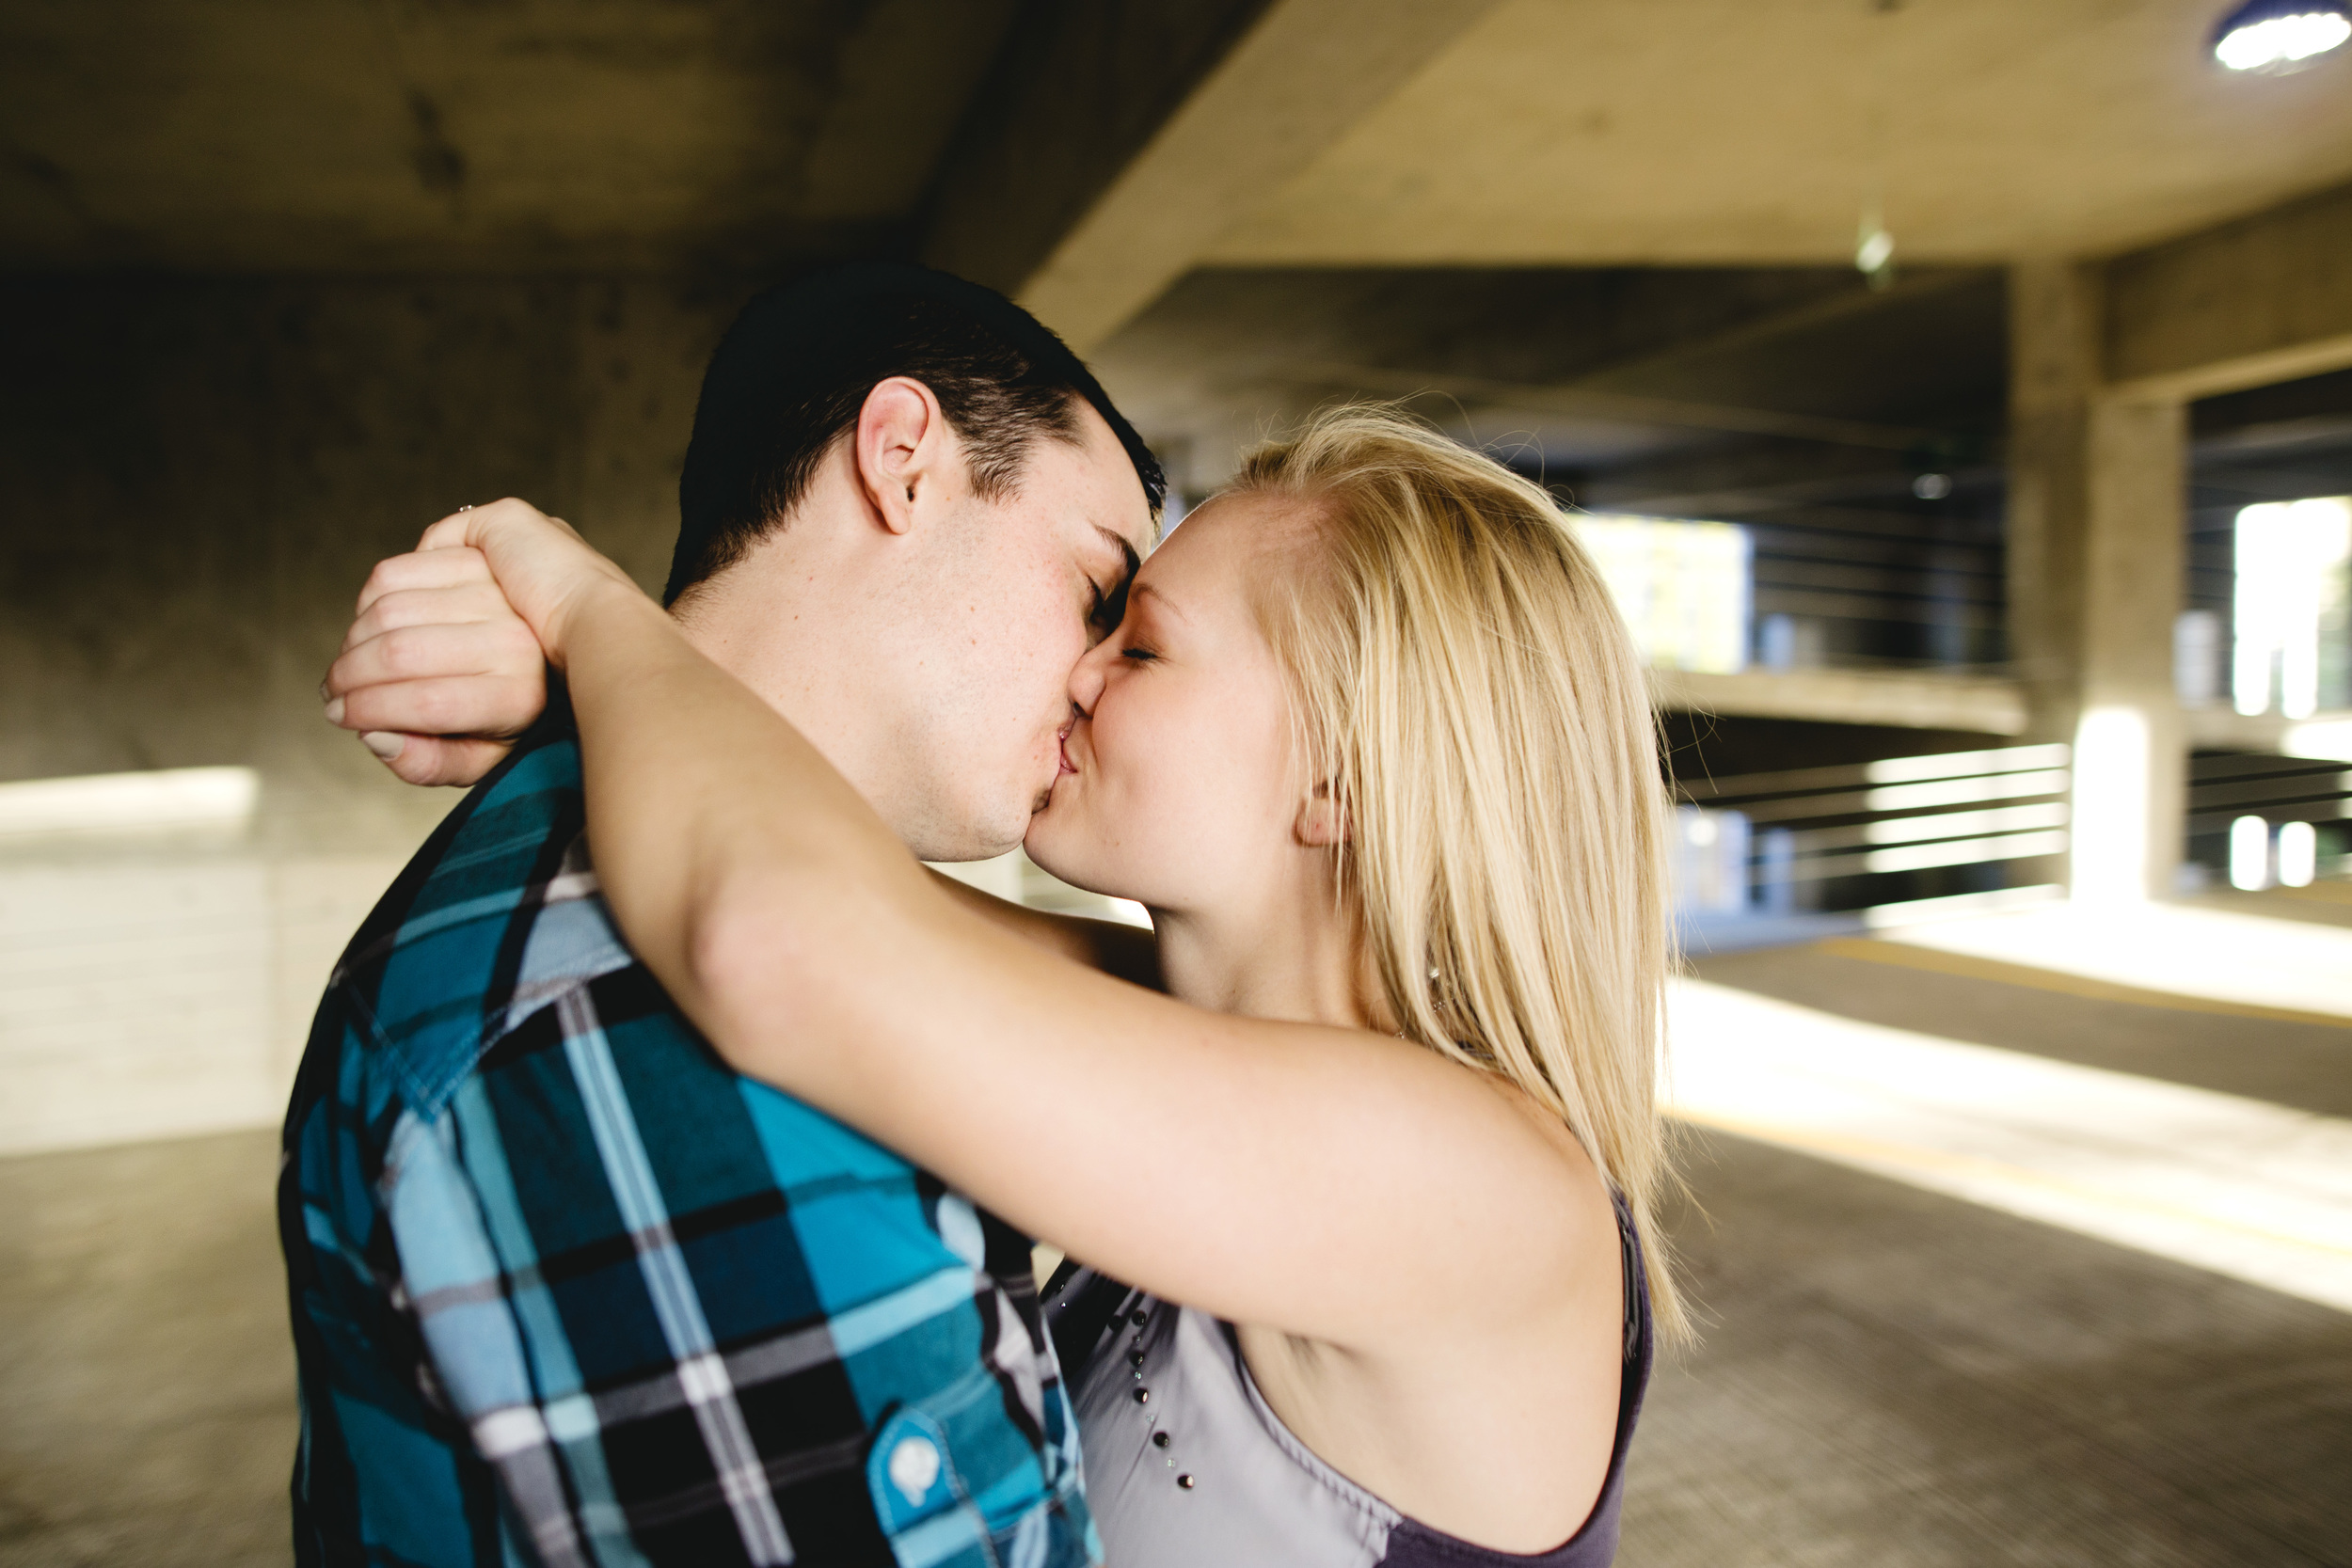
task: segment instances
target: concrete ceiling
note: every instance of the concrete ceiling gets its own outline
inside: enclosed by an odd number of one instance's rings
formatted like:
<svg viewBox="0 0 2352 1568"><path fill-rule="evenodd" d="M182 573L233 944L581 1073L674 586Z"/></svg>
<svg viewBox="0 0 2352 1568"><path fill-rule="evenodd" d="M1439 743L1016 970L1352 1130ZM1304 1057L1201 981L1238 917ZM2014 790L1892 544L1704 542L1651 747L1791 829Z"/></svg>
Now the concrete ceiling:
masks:
<svg viewBox="0 0 2352 1568"><path fill-rule="evenodd" d="M2288 79L2233 77L2205 64L2203 46L2227 0L1509 0L1439 53L1416 78L1214 241L1204 260L1219 265L1757 264L1836 261L1852 255L1859 215L1877 189L1901 261L1982 263L2030 254L2102 255L2189 230L2352 177L2352 49Z"/></svg>
<svg viewBox="0 0 2352 1568"><path fill-rule="evenodd" d="M1096 364L1121 404L1169 457L1180 482L1197 491L1222 483L1241 447L1328 400L1397 397L1479 444L1501 444L1550 474L1633 474L1662 462L1680 468L1703 451L1795 458L1808 476L1821 466L1908 474L1933 453L1981 452L2000 419L2007 376L2002 278L1987 270L1914 271L1884 293L1871 292L1851 267L1771 269L1205 269L1187 277L1097 352Z"/></svg>
<svg viewBox="0 0 2352 1568"><path fill-rule="evenodd" d="M261 272L771 263L779 258L887 246L911 218L1019 9L1017 0L715 0L694 5L617 0L13 0L0 10L0 266L123 266Z"/></svg>

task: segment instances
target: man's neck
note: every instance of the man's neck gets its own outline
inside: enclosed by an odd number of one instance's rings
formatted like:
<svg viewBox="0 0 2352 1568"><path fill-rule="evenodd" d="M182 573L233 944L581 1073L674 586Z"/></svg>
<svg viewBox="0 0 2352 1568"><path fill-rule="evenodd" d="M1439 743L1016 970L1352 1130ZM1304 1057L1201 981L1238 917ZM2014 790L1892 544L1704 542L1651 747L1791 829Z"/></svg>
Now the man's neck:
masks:
<svg viewBox="0 0 2352 1568"><path fill-rule="evenodd" d="M884 734L886 721L873 688L874 672L855 655L855 628L844 614L841 594L819 592L823 574L791 570L789 561L771 545L730 570L724 581L679 608L676 619L688 642L758 695L797 729L903 837Z"/></svg>

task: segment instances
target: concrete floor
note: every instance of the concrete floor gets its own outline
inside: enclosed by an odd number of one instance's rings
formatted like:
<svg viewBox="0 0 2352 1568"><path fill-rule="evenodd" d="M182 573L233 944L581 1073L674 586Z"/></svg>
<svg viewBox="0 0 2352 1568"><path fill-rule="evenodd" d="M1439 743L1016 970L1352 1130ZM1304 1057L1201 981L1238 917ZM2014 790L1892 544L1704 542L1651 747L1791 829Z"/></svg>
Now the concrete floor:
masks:
<svg viewBox="0 0 2352 1568"><path fill-rule="evenodd" d="M2352 1315L1757 1143L1711 1133L1692 1141L1693 1208L1676 1216L1676 1239L1711 1322L1703 1347L1661 1371L1635 1451L1621 1560L1629 1568L1942 1568L1945 1564L2352 1565ZM0 1568L166 1564L192 1568L286 1562L284 1488L294 1435L280 1274L270 1207L275 1134L257 1132L0 1162ZM1701 977L1867 1019L2345 1116L2351 1032L2076 998L1790 949L1703 960Z"/></svg>
<svg viewBox="0 0 2352 1568"><path fill-rule="evenodd" d="M1693 1282L1713 1319L1701 1350L1661 1373L1634 1451L1620 1561L1624 1568L1956 1568L1994 1563L2199 1568L2352 1563L2352 1316L2142 1254L1741 1140L1710 1135L1693 1152L1693 1184L1707 1219L1686 1214L1677 1228Z"/></svg>
<svg viewBox="0 0 2352 1568"><path fill-rule="evenodd" d="M8 1568L233 1568L290 1561L285 1492L296 1433L293 1370L271 1196L278 1162L274 1130L0 1161L0 1564Z"/></svg>

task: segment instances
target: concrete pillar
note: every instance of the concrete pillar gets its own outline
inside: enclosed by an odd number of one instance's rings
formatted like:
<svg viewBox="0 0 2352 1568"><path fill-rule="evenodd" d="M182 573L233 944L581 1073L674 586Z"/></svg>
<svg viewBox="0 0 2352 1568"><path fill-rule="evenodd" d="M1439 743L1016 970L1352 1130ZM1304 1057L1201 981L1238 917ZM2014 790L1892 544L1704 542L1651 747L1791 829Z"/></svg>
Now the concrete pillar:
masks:
<svg viewBox="0 0 2352 1568"><path fill-rule="evenodd" d="M2186 741L2173 674L2173 629L2183 596L2186 474L2185 405L2176 400L2127 401L2104 396L2090 410L2083 577L2078 594L2080 633L2074 748L2074 784L2070 885L2076 900L2128 901L2169 893L2183 851L2186 785Z"/></svg>
<svg viewBox="0 0 2352 1568"><path fill-rule="evenodd" d="M2185 792L2185 737L2173 685L2170 639L2181 601L2186 476L2185 405L2178 398L2116 395L2104 385L2103 284L2098 267L2066 260L2018 263L2010 273L2011 405L2008 580L2011 657L2028 691L2030 733L2075 746L2070 892L2078 900L2136 900L2168 893L2181 854Z"/></svg>
<svg viewBox="0 0 2352 1568"><path fill-rule="evenodd" d="M2073 589L2081 582L2090 478L2090 412L2099 386L2099 280L2096 269L2060 259L2016 263L2010 275L2010 404L2006 569L2009 657L2028 692L2030 735L2054 741L2072 737L2079 677L2080 602Z"/></svg>

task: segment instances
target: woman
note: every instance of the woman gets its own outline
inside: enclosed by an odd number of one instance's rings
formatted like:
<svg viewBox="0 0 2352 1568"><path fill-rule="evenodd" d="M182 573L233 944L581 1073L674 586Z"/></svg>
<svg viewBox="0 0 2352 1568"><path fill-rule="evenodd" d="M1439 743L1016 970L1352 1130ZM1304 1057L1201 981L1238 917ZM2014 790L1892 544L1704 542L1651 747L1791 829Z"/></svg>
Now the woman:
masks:
<svg viewBox="0 0 2352 1568"><path fill-rule="evenodd" d="M475 546L568 685L581 731L589 830L606 895L628 940L728 1062L857 1126L1093 1268L1057 1297L1094 1513L1117 1564L1606 1563L1613 1550L1624 1457L1657 1334L1678 1337L1685 1319L1648 1223L1669 1175L1653 1088L1667 946L1662 789L1640 666L1595 568L1540 488L1399 417L1356 408L1263 450L1140 568L1120 626L1073 671L1062 770L1025 843L1041 866L1152 911L1167 996L1078 968L1030 917L939 886L788 723L694 652L621 573L559 526L448 518L423 546Z"/></svg>

